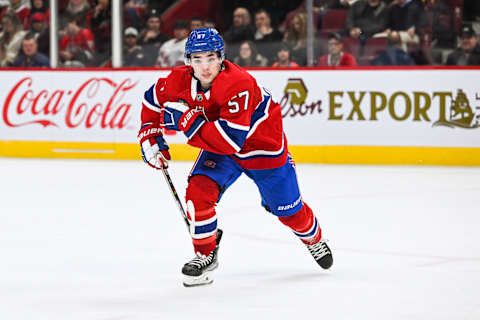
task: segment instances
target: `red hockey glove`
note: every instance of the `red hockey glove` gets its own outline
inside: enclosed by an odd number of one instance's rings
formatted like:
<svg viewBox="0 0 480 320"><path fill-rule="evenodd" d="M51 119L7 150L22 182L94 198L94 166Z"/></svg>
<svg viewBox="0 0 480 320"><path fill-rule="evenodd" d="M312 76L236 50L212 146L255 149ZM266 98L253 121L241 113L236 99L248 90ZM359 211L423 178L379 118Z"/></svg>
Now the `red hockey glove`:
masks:
<svg viewBox="0 0 480 320"><path fill-rule="evenodd" d="M162 125L164 125L166 129L179 131L183 131L187 138L190 139L205 122L205 118L203 112L197 109L191 109L183 103L175 102L164 102L161 115L161 121Z"/></svg>
<svg viewBox="0 0 480 320"><path fill-rule="evenodd" d="M139 131L138 137L141 148L142 156L143 159L147 164L156 169L168 168L168 160L172 159L168 150L169 148L167 144L162 135L161 127L157 124L149 123L144 123Z"/></svg>
<svg viewBox="0 0 480 320"><path fill-rule="evenodd" d="M189 139L195 134L202 125L206 122L203 112L196 109L190 109L182 114L179 120L179 129L184 132L185 136Z"/></svg>

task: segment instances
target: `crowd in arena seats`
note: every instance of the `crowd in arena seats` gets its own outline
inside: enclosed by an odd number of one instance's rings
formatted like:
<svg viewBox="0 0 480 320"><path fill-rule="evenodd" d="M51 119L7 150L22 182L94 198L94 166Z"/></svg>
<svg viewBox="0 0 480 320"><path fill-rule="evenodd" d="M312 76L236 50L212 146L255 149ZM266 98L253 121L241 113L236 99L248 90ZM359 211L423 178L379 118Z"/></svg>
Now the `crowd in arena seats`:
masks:
<svg viewBox="0 0 480 320"><path fill-rule="evenodd" d="M480 0L313 0L314 43L314 61L317 66L458 65L480 65L480 46L477 34L480 29ZM213 17L204 17L193 13L187 20L179 19L173 23L173 31L163 32L162 14L171 5L176 5L174 0L157 1L151 0L123 0L123 67L171 67L183 64L184 45L190 31L196 28L217 25L226 43L226 54L228 59L242 66L251 67L295 67L307 65L307 16L306 1L292 1L280 0L247 2L236 0L225 2L224 9L232 11L225 12L223 21L215 21ZM111 67L111 0L58 0L59 12L59 67ZM0 0L0 67L36 67L49 66L50 28L49 0Z"/></svg>

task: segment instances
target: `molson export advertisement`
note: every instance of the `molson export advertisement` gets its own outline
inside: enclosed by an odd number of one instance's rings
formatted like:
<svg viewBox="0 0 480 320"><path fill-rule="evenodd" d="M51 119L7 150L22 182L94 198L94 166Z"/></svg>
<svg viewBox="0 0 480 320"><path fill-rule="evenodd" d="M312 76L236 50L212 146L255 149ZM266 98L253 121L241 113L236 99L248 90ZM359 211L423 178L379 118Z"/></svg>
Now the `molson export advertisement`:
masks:
<svg viewBox="0 0 480 320"><path fill-rule="evenodd" d="M480 70L418 70L293 70L249 70L259 83L271 92L275 100L281 104L284 123L291 151L299 162L324 163L467 165L480 165L480 88L477 84ZM1 88L0 93L0 156L139 159L139 149L136 139L140 118L141 102L144 91L154 83L157 78L168 75L169 70L149 71L87 71L23 71L5 70L0 73ZM194 160L197 150L186 146L184 136L173 132L165 132L166 138L171 146L173 157L179 160Z"/></svg>

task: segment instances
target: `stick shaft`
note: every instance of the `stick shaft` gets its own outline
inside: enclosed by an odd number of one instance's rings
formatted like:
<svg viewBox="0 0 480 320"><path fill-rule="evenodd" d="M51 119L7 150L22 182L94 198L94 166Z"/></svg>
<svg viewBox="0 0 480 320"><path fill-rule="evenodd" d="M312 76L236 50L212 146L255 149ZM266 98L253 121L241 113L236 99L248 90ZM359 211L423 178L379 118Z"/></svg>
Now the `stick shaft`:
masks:
<svg viewBox="0 0 480 320"><path fill-rule="evenodd" d="M190 225L185 211L183 207L182 203L174 186L170 176L167 169L166 168L162 168L162 172L176 203L179 210L186 225L188 230L190 230Z"/></svg>

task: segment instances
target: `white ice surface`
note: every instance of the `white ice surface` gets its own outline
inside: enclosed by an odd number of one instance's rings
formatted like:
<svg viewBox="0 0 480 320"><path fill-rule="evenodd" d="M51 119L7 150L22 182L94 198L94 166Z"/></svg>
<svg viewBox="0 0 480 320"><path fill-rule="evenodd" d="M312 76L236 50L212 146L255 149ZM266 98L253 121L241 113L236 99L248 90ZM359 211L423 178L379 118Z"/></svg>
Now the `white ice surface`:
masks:
<svg viewBox="0 0 480 320"><path fill-rule="evenodd" d="M213 285L195 288L183 288L180 267L193 256L189 236L160 172L155 172L141 162L56 160L0 159L0 320L91 320L210 319L365 319L480 320L480 168L342 166L324 165L297 165L303 197L315 211L334 254L334 266L326 272L318 267L304 246L283 225L261 208L255 185L243 175L226 193L218 207L219 225L225 232L219 253L220 265ZM192 163L173 162L169 171L183 199L187 175Z"/></svg>

